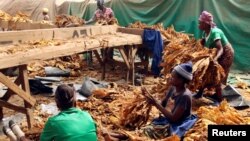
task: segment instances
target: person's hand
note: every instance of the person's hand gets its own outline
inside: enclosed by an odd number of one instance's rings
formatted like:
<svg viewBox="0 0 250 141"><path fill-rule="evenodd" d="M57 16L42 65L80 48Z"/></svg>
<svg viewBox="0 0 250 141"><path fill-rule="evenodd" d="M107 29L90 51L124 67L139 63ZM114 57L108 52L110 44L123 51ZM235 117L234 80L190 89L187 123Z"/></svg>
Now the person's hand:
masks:
<svg viewBox="0 0 250 141"><path fill-rule="evenodd" d="M153 98L146 96L145 96L149 104L156 105L157 101Z"/></svg>
<svg viewBox="0 0 250 141"><path fill-rule="evenodd" d="M218 64L218 59L214 58L216 59L213 59L213 63L216 64Z"/></svg>
<svg viewBox="0 0 250 141"><path fill-rule="evenodd" d="M108 132L109 131L105 128L102 128L101 131L103 136L108 135L109 135Z"/></svg>
<svg viewBox="0 0 250 141"><path fill-rule="evenodd" d="M147 95L147 93L146 95L147 91L145 87L141 87L142 94L144 95L148 102L149 103L153 105L155 105L157 102L154 98Z"/></svg>

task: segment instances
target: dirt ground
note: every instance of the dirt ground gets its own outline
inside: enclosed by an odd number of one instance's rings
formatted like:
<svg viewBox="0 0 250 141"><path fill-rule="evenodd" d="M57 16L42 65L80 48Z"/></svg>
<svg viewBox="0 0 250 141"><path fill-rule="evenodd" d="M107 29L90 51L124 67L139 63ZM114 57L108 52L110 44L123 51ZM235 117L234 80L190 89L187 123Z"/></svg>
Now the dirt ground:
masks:
<svg viewBox="0 0 250 141"><path fill-rule="evenodd" d="M62 78L62 83L67 83L82 84L84 77L88 76L96 79L101 80L101 68L98 62L95 61L91 67L90 66L86 66L82 71L82 73L81 77L74 77ZM105 81L110 82L117 82L118 84L127 85L128 85L125 80L126 78L126 72L124 68L116 67L115 66L115 70L111 69L111 68L109 65L107 68L106 78ZM43 95L37 94L39 95L33 95L33 96L37 101L36 105L44 104L48 104L52 102L54 102L54 97L50 97ZM12 96L9 101L10 103L14 103L16 105L23 106L24 104L23 100L20 97L16 96ZM4 119L16 114L18 113L14 111L6 108L3 108L4 117L3 121ZM0 141L8 141L8 138L2 133L2 129L1 127L0 136ZM154 81L156 82L156 78L155 80L152 76L148 76L146 79L148 80L148 83L150 83ZM5 86L1 86L2 88ZM25 118L24 114L23 117L24 118Z"/></svg>
<svg viewBox="0 0 250 141"><path fill-rule="evenodd" d="M77 77L65 78L64 79L63 83L75 83L80 84L83 82L83 78L86 76L91 76L89 77L97 78L99 81L101 78L101 70L100 65L96 62L94 62L92 67L90 67L86 66L82 71L82 75L81 77ZM125 75L126 73L125 68L115 67L115 70L112 70L111 67L108 67L105 81L110 82L115 82L121 85L118 85L118 87L126 85L130 85L125 82L126 77ZM37 105L42 104L47 104L53 102L54 102L54 97L50 97L37 94L39 95L33 95L34 97L37 101ZM156 84L158 80L152 76L148 75L147 75L145 79L146 82L148 86L152 86ZM17 96L12 96L10 100L11 103L15 103L17 105L23 105L23 101ZM17 113L11 110L4 108L4 116L5 118L10 116L13 115L17 114ZM236 89L243 95L246 100L250 101L250 93L246 93L245 90L240 89ZM241 111L240 111L243 115L248 116L250 116L250 110L249 108ZM0 137L0 141L8 141L8 139L1 131Z"/></svg>

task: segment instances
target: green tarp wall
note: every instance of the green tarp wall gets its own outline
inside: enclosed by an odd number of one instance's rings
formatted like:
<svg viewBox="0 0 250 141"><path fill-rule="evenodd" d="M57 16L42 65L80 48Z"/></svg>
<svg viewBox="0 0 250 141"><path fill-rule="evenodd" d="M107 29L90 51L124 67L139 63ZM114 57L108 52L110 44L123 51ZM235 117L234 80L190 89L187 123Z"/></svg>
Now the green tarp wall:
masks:
<svg viewBox="0 0 250 141"><path fill-rule="evenodd" d="M125 26L136 21L140 21L144 23L152 25L161 22L167 27L173 24L177 31L184 31L188 33L193 34L196 39L201 38L201 32L198 28L198 18L200 14L204 9L210 12L214 15L214 20L218 27L223 30L235 50L234 69L250 71L250 39L249 41L250 33L250 0L112 0L107 2L106 1L106 6L111 7L113 10L115 15L118 20L120 25ZM69 10L69 14L73 15L77 15L87 20L91 18L93 14L96 9L96 4L83 2L80 5L75 3L71 3ZM79 9L79 7L83 7L84 4L85 9L83 10Z"/></svg>

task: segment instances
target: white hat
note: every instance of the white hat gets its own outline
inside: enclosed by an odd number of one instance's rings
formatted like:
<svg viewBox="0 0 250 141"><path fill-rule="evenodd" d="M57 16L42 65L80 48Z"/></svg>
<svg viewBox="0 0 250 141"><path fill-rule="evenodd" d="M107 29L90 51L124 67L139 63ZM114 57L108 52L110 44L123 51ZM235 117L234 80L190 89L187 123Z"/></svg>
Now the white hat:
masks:
<svg viewBox="0 0 250 141"><path fill-rule="evenodd" d="M50 12L49 11L47 8L43 8L43 12L46 13Z"/></svg>
<svg viewBox="0 0 250 141"><path fill-rule="evenodd" d="M174 70L179 74L186 79L191 81L193 79L192 68L192 62L190 61L186 63L183 63L174 67Z"/></svg>

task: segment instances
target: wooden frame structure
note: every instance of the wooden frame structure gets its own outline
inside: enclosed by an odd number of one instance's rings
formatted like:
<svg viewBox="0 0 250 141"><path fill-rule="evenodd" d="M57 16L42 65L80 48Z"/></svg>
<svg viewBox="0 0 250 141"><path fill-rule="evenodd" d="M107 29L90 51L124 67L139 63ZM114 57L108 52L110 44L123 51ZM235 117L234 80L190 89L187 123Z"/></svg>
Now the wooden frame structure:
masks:
<svg viewBox="0 0 250 141"><path fill-rule="evenodd" d="M110 48L118 48L125 63L124 63L127 69L127 81L130 75L134 81L134 60L137 49L137 45L142 44L141 36L143 31L136 29L131 29L119 28L115 26L89 26L85 27L76 27L72 28L52 29L31 30L21 31L16 31L4 32L0 33L0 46L8 46L13 44L20 43L27 41L42 40L40 39L49 40L56 39L65 41L64 43L56 47L54 46L48 46L41 48L37 48L28 50L24 52L20 52L13 54L8 54L0 55L0 69L3 69L13 67L19 67L19 74L16 80L13 82L6 76L2 73L0 73L0 82L9 88L8 89L4 96L0 100L0 119L3 119L2 107L4 107L26 114L27 119L28 123L28 127L31 128L33 120L32 111L32 107L36 102L34 98L30 96L28 79L27 72L27 64L34 61L40 60L44 60L58 57L67 56L74 54L81 53L88 51L93 51L99 62L102 66L102 78L105 79L106 65L109 61L112 61L107 58L107 53ZM14 105L7 102L10 97L15 94L19 96L24 100L24 107ZM106 36L101 36L105 34L110 36L110 38L106 38ZM97 50L101 50L102 54L101 56ZM93 36L97 37L96 40ZM21 88L19 87L21 84Z"/></svg>

